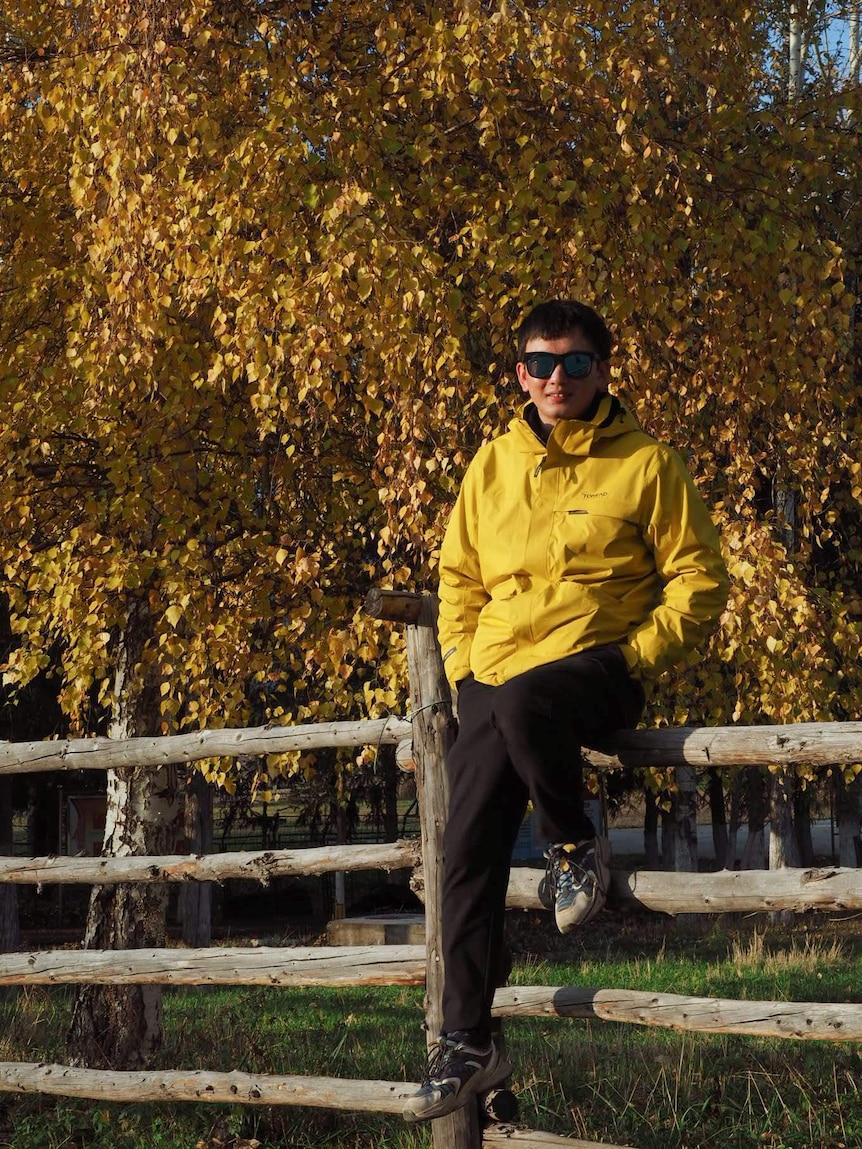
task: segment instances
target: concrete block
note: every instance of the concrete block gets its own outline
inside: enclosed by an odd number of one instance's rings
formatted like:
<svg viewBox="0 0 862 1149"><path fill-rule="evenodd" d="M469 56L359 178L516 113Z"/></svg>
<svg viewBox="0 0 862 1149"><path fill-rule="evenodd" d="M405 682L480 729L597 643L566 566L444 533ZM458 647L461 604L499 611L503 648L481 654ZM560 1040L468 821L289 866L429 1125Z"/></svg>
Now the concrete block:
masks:
<svg viewBox="0 0 862 1149"><path fill-rule="evenodd" d="M425 928L424 915L411 913L394 913L382 915L337 919L330 921L327 925L327 944L337 946L425 944Z"/></svg>

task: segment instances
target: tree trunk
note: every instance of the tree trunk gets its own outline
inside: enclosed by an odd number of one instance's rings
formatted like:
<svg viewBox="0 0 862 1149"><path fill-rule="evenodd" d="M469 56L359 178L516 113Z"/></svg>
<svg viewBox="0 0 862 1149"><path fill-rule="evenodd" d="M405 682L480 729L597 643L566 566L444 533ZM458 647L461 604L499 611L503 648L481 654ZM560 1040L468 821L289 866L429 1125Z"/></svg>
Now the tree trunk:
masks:
<svg viewBox="0 0 862 1149"><path fill-rule="evenodd" d="M862 773L856 776L849 784L845 782L843 771L836 769L833 773L835 788L835 799L839 838L839 865L843 867L858 867L860 863L860 799L862 788Z"/></svg>
<svg viewBox="0 0 862 1149"><path fill-rule="evenodd" d="M748 811L748 837L741 861L741 869L766 869L765 825L767 810L766 782L762 771L756 767L747 767L745 771L745 783Z"/></svg>
<svg viewBox="0 0 862 1149"><path fill-rule="evenodd" d="M661 869L673 872L676 854L676 846L677 824L674 817L673 802L671 798L671 808L667 809L663 808L660 812L661 826Z"/></svg>
<svg viewBox="0 0 862 1149"><path fill-rule="evenodd" d="M398 806L399 771L394 746L380 746L377 752L377 760L383 776L383 822L384 840L390 842L398 840L400 830Z"/></svg>
<svg viewBox="0 0 862 1149"><path fill-rule="evenodd" d="M697 815L697 779L695 770L691 765L674 769L677 788L673 795L672 812L674 827L672 864L671 868L676 872L698 872ZM683 913L676 917L676 929L678 934L700 931L702 927L698 915Z"/></svg>
<svg viewBox="0 0 862 1149"><path fill-rule="evenodd" d="M133 1069L145 1064L162 1041L162 1000L159 986L84 986L76 998L68 1039L69 1054L73 1062L96 1068ZM139 768L107 771L107 813L103 854L140 855L167 853L174 849L179 808L175 767ZM91 897L84 943L84 949L151 948L165 946L167 893L165 884L96 886ZM153 627L144 597L133 603L118 644L114 689L115 707L110 735L115 738L146 737L160 731L158 676L143 658Z"/></svg>
<svg viewBox="0 0 862 1149"><path fill-rule="evenodd" d="M805 867L814 866L814 850L812 832L811 799L811 791L808 787L803 785L801 779L795 778L793 788L793 814L798 854L798 864Z"/></svg>
<svg viewBox="0 0 862 1149"><path fill-rule="evenodd" d="M789 866L798 866L799 860L792 812L792 794L793 778L787 770L783 769L769 775L769 814L770 826L769 849L769 869L773 870Z"/></svg>
<svg viewBox="0 0 862 1149"><path fill-rule="evenodd" d="M806 0L792 0L790 8L790 18L788 32L788 97L791 102L797 102L801 96L804 76L804 67L805 45L803 20L807 5Z"/></svg>
<svg viewBox="0 0 862 1149"><path fill-rule="evenodd" d="M660 855L658 845L658 835L659 813L656 795L650 787L645 785L644 790L645 811L644 818L644 837L645 865L647 870L656 871L660 869Z"/></svg>
<svg viewBox="0 0 862 1149"><path fill-rule="evenodd" d="M334 874L335 896L333 916L336 920L342 920L346 915L346 873L340 870ZM348 842L348 824L346 811L343 806L338 806L335 812L337 843L342 846Z"/></svg>
<svg viewBox="0 0 862 1149"><path fill-rule="evenodd" d="M204 855L213 852L213 797L212 788L198 769L192 769L186 779L184 828L189 848L192 853ZM212 882L190 881L183 884L180 899L180 911L184 943L193 948L202 948L210 946L212 935Z"/></svg>
<svg viewBox="0 0 862 1149"><path fill-rule="evenodd" d="M744 772L737 771L733 774L730 786L730 819L726 867L732 869L736 868L738 850L738 840L744 785Z"/></svg>
<svg viewBox="0 0 862 1149"><path fill-rule="evenodd" d="M798 866L798 852L793 815L792 794L793 780L789 771L781 768L778 772L770 774L768 782L770 833L769 840L769 870L775 870ZM792 911L773 911L769 916L773 923L792 921Z"/></svg>
<svg viewBox="0 0 862 1149"><path fill-rule="evenodd" d="M677 789L673 796L673 815L675 826L673 861L672 869L677 872L696 872L698 867L697 824L697 786L696 775L693 767L676 767L675 773Z"/></svg>
<svg viewBox="0 0 862 1149"><path fill-rule="evenodd" d="M717 869L727 868L728 850L729 844L724 789L722 777L717 769L711 767L707 776L708 793L712 830L713 845Z"/></svg>
<svg viewBox="0 0 862 1149"><path fill-rule="evenodd" d="M398 841L400 830L398 803L400 772L396 756L396 746L386 745L378 748L377 758L383 777L383 821L384 841L389 842ZM389 879L392 883L409 887L411 871L408 867L390 872Z"/></svg>
<svg viewBox="0 0 862 1149"><path fill-rule="evenodd" d="M10 884L0 883L0 952L9 952L17 949L20 941L18 911L17 886ZM12 819L12 777L0 777L0 855L11 856L13 832Z"/></svg>

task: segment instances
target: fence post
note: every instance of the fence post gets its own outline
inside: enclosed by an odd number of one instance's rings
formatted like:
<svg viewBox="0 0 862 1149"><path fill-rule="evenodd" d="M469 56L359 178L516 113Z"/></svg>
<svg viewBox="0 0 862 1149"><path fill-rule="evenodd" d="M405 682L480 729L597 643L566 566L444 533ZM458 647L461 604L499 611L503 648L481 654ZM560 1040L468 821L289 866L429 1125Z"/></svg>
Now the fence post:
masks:
<svg viewBox="0 0 862 1149"><path fill-rule="evenodd" d="M427 967L426 980L425 1015L429 1043L437 1038L442 1022L442 993L444 977L440 910L442 887L443 837L448 805L448 780L445 769L445 755L455 736L457 725L453 716L451 694L445 675L436 630L438 599L430 594L408 594L375 590L366 598L365 611L375 617L405 622L417 796L419 807L424 888ZM481 1149L481 1137L477 1105L471 1103L447 1117L439 1118L432 1123L433 1149Z"/></svg>

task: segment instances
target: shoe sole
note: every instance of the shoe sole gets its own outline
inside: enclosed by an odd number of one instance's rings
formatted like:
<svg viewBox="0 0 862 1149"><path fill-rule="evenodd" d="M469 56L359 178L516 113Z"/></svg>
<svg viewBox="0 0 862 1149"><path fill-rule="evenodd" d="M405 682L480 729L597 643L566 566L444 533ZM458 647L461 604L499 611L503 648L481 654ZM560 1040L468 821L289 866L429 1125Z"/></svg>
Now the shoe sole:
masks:
<svg viewBox="0 0 862 1149"><path fill-rule="evenodd" d="M408 1108L402 1109L402 1117L408 1124L417 1124L443 1117L465 1106L471 1097L476 1096L501 1084L512 1074L513 1066L502 1058L495 1067L487 1081L483 1078L477 1086L473 1084L478 1074L473 1077L463 1089L453 1096L443 1099L430 1109L418 1115Z"/></svg>

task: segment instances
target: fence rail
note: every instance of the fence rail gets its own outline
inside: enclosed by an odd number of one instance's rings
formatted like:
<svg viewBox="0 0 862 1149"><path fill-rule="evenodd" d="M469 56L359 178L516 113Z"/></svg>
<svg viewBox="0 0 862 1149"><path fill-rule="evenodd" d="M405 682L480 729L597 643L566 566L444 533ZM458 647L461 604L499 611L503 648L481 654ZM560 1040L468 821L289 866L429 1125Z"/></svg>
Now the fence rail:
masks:
<svg viewBox="0 0 862 1149"><path fill-rule="evenodd" d="M256 1105L296 1105L393 1114L401 1112L401 1098L419 1086L411 1083L301 1076L260 1075L241 1072L183 1071L142 1072L95 1070L52 1064L0 1062L0 1092L40 1093L108 1101L190 1101L238 1103Z"/></svg>
<svg viewBox="0 0 862 1149"><path fill-rule="evenodd" d="M367 745L396 744L411 736L411 721L393 716L385 719L286 726L206 730L180 735L122 740L103 738L21 743L0 742L0 776L45 771L100 770L163 766L198 761L209 758L255 756L328 748L346 748Z"/></svg>
<svg viewBox="0 0 862 1149"><path fill-rule="evenodd" d="M700 768L750 766L766 767L803 765L824 766L862 763L862 722L841 722L764 725L749 727L668 728L649 730L627 730L618 732L610 743L586 752L591 764L599 768L627 767L676 767L688 765Z"/></svg>
<svg viewBox="0 0 862 1149"><path fill-rule="evenodd" d="M346 748L364 745L404 744L411 739L412 721L393 715L385 719L252 728L206 730L180 735L124 740L102 738L22 743L0 742L0 776L47 771L100 770L164 766L221 757L246 757L332 747ZM590 763L597 768L695 766L700 768L745 766L844 765L862 763L862 722L785 724L750 727L670 728L619 732L611 741L585 751Z"/></svg>
<svg viewBox="0 0 862 1149"><path fill-rule="evenodd" d="M254 1105L299 1105L347 1111L392 1114L400 1113L403 1097L419 1087L416 1083L292 1076L257 1075L239 1072L219 1073L206 1071L124 1072L83 1069L57 1065L0 1062L0 1092L33 1093L115 1102L164 1101L199 1101ZM598 1149L595 1143L505 1126L486 1130L483 1139L484 1146L503 1145L530 1149ZM603 1143L601 1149L625 1149L629 1147Z"/></svg>
<svg viewBox="0 0 862 1149"><path fill-rule="evenodd" d="M329 988L383 985L423 985L426 979L425 947L413 945L357 947L321 947L305 949L265 947L187 950L179 949L39 952L4 955L0 964L0 985L58 985L81 984L118 985L258 985ZM839 1042L862 1041L862 1003L838 1003L749 1001L616 989L534 986L501 988L495 994L493 1012L495 1017L549 1016L629 1023L688 1032L733 1034Z"/></svg>
<svg viewBox="0 0 862 1149"><path fill-rule="evenodd" d="M224 854L102 857L40 857L28 859L17 857L0 857L0 882L23 885L64 884L109 884L121 882L157 882L218 881L235 878L257 880L264 884L277 877L317 875L335 871L392 870L419 866L421 853L416 839L403 839L393 843L317 847L285 850L239 851Z"/></svg>
<svg viewBox="0 0 862 1149"><path fill-rule="evenodd" d="M412 868L415 875L421 871L421 852L416 839L405 839L392 843L319 847L291 850L243 851L211 855L130 856L103 858L42 857L38 858L0 857L0 882L22 885L69 884L109 884L121 882L160 882L219 881L235 878L255 880L265 884L277 877L319 875L335 871L347 872ZM769 871L723 871L708 873L631 870L612 870L609 904L618 908L650 910L667 914L783 911L850 911L862 909L862 878L858 869L831 867ZM516 867L511 870L506 907L513 909L541 909L538 888L541 873L536 868Z"/></svg>
<svg viewBox="0 0 862 1149"><path fill-rule="evenodd" d="M368 985L422 985L425 981L425 947L383 945L379 946L286 948L258 946L197 949L173 948L117 950L64 950L0 955L0 985L119 984L204 985L262 985L304 987L317 986L340 987Z"/></svg>

